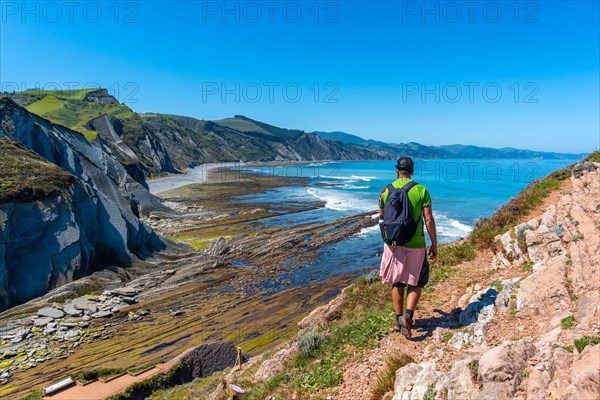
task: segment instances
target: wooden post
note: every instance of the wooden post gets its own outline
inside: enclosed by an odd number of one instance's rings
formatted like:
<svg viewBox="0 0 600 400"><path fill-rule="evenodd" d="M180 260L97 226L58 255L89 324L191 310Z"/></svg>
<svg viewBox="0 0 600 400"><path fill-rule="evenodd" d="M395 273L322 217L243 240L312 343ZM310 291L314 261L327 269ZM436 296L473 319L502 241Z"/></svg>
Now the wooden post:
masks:
<svg viewBox="0 0 600 400"><path fill-rule="evenodd" d="M237 366L241 368L243 361L242 351L241 347L237 347L238 354L237 355Z"/></svg>

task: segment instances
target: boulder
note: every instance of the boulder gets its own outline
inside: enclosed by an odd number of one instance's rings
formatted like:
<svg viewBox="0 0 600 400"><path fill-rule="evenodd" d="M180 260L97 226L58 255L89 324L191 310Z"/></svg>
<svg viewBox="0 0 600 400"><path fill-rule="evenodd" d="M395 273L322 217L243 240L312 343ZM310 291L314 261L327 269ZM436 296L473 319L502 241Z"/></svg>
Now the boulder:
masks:
<svg viewBox="0 0 600 400"><path fill-rule="evenodd" d="M571 375L570 384L565 391L562 398L566 400L600 399L600 344L593 346L589 345L585 348L577 360L573 364L571 371Z"/></svg>
<svg viewBox="0 0 600 400"><path fill-rule="evenodd" d="M530 340L523 340L513 342L504 342L502 345L495 347L483 354L479 361L478 372L478 380L483 383L482 390L476 398L480 400L489 399L512 398L522 379L522 372L528 365L528 360L536 353L536 349Z"/></svg>
<svg viewBox="0 0 600 400"><path fill-rule="evenodd" d="M92 301L85 297L81 297L77 298L72 301L72 305L75 309L79 310L88 311L91 313L96 313L98 309L98 307L96 303Z"/></svg>
<svg viewBox="0 0 600 400"><path fill-rule="evenodd" d="M284 371L284 366L285 362L297 354L299 350L299 346L296 341L289 346L278 351L270 358L262 362L254 376L254 381L268 381Z"/></svg>
<svg viewBox="0 0 600 400"><path fill-rule="evenodd" d="M474 379L474 375L470 366L475 361L468 358L459 361L454 364L449 374L447 387L448 393L448 400L474 400L479 391L477 382Z"/></svg>
<svg viewBox="0 0 600 400"><path fill-rule="evenodd" d="M435 370L435 362L430 361L419 364L411 363L401 368L396 371L396 378L394 384L394 395L393 400L412 400L423 399L429 388L445 378L444 374L440 373Z"/></svg>

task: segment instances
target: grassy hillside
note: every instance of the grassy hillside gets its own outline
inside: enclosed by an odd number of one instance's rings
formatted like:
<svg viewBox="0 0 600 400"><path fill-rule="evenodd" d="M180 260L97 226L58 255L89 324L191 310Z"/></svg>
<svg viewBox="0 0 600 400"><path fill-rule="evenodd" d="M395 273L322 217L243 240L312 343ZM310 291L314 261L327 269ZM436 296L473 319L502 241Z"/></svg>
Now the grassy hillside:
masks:
<svg viewBox="0 0 600 400"><path fill-rule="evenodd" d="M253 120L244 116L240 116L238 115L233 118L229 118L212 122L230 128L238 132L257 137L275 141L297 140L304 132L299 130L292 130L281 128Z"/></svg>
<svg viewBox="0 0 600 400"><path fill-rule="evenodd" d="M97 92L101 89L82 89L76 90L38 91L34 90L21 92L9 95L20 105L23 106L29 111L35 114L43 117L54 123L62 125L81 133L90 141L96 138L97 133L85 128L87 122L99 116L104 115L113 116L117 118L129 118L133 117L135 113L125 105L119 104L103 104L84 100L87 94Z"/></svg>
<svg viewBox="0 0 600 400"><path fill-rule="evenodd" d="M70 187L75 181L75 177L56 165L47 161L25 147L0 135L0 203L11 202L26 202L45 198L54 194L59 193Z"/></svg>

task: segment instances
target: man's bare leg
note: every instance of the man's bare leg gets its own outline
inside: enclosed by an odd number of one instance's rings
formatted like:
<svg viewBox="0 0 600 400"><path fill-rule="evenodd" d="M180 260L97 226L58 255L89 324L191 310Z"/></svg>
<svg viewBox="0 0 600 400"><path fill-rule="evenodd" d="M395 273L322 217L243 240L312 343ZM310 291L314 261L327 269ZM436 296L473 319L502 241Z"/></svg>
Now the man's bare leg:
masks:
<svg viewBox="0 0 600 400"><path fill-rule="evenodd" d="M408 286L407 295L407 302L406 309L414 311L416 308L422 292L422 288L415 286Z"/></svg>
<svg viewBox="0 0 600 400"><path fill-rule="evenodd" d="M403 315L398 318L400 326L400 330L403 335L409 339L412 338L412 328L414 321L414 311L418 303L422 290L420 287L410 286L409 284L407 291L407 299L406 310Z"/></svg>
<svg viewBox="0 0 600 400"><path fill-rule="evenodd" d="M404 292L404 288L400 287L392 287L392 300L396 316L397 315L398 316L403 314Z"/></svg>

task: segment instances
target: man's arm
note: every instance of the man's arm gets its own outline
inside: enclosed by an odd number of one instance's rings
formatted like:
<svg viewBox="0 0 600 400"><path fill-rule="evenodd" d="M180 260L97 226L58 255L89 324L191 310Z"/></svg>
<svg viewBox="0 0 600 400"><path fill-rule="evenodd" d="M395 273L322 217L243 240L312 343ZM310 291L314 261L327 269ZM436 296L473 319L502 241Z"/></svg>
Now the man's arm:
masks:
<svg viewBox="0 0 600 400"><path fill-rule="evenodd" d="M437 239L436 226L431 206L427 206L423 208L423 210L426 228L432 243L429 252L430 257L433 259L438 255Z"/></svg>
<svg viewBox="0 0 600 400"><path fill-rule="evenodd" d="M379 218L380 220L383 219L383 213L384 215L383 207L384 209L385 200L384 195L388 189L387 188L384 188L380 194L378 202Z"/></svg>

